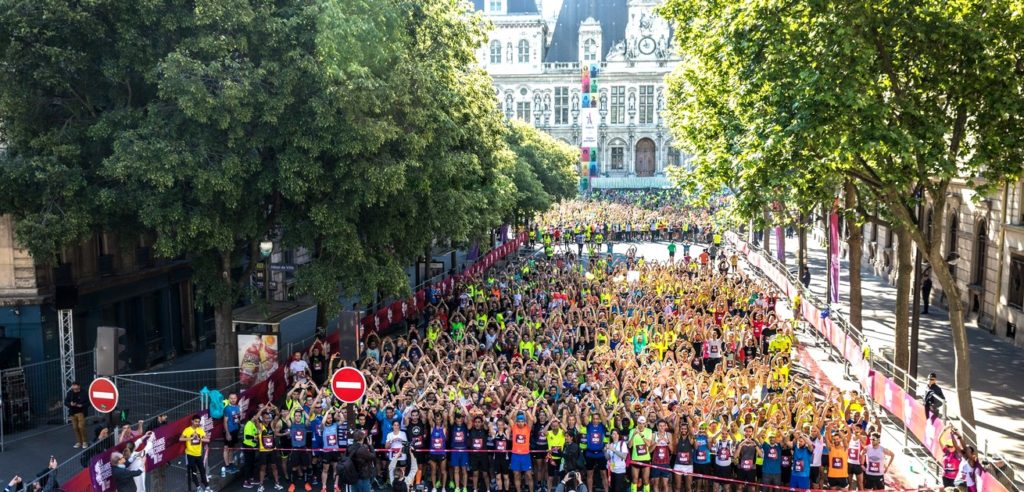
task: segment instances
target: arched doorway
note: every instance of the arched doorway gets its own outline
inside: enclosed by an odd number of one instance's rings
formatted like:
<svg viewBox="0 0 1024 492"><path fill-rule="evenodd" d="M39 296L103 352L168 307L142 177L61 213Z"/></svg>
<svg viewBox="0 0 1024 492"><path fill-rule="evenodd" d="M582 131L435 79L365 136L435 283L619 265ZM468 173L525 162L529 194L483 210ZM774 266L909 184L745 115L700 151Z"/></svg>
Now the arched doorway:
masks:
<svg viewBox="0 0 1024 492"><path fill-rule="evenodd" d="M981 313L983 308L986 272L987 264L986 266L988 244L987 229L986 225L983 220L979 227L975 238L973 269L971 283L969 287L972 294L971 299L970 311L973 313Z"/></svg>
<svg viewBox="0 0 1024 492"><path fill-rule="evenodd" d="M635 150L635 171L637 176L644 177L653 176L655 171L655 163L656 147L654 141L648 138L644 138L637 142Z"/></svg>

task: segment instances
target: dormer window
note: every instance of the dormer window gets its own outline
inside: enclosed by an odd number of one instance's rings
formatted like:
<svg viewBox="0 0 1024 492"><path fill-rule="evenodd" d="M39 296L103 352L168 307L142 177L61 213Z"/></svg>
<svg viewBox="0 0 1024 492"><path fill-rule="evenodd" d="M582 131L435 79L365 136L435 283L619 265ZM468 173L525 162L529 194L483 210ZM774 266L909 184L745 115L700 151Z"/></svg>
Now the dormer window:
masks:
<svg viewBox="0 0 1024 492"><path fill-rule="evenodd" d="M590 38L585 41L584 46L584 61L597 61L597 44L594 39Z"/></svg>

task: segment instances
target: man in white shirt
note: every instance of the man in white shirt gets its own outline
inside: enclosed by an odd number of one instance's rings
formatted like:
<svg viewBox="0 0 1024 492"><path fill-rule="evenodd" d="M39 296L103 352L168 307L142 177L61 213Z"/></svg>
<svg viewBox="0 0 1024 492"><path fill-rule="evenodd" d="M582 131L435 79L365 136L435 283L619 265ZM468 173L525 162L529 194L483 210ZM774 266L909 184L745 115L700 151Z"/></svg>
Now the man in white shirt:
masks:
<svg viewBox="0 0 1024 492"><path fill-rule="evenodd" d="M309 366L306 360L302 359L302 353L297 351L293 355L293 359L288 366L288 370L292 383L297 382L305 382L309 371Z"/></svg>

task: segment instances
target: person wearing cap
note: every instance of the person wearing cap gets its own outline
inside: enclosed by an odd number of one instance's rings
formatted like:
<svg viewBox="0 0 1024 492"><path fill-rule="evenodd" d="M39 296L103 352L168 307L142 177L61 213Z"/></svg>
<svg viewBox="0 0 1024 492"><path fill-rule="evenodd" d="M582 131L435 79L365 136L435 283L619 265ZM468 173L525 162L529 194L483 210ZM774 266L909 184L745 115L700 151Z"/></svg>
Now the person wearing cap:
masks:
<svg viewBox="0 0 1024 492"><path fill-rule="evenodd" d="M567 433L561 428L560 421L556 416L547 423L542 431L546 434L547 448L546 460L547 464L547 477L545 483L547 492L553 490L552 486L554 481L559 479L563 454L566 443L566 437Z"/></svg>
<svg viewBox="0 0 1024 492"><path fill-rule="evenodd" d="M510 469L513 475L514 491L522 491L522 483L524 479L530 492L534 492L534 475L530 456L531 448L531 434L534 423L534 417L532 411L526 411L520 403L514 414L514 422L510 424L511 430L511 454Z"/></svg>
<svg viewBox="0 0 1024 492"><path fill-rule="evenodd" d="M199 414L192 416L191 425L184 430L179 437L179 441L185 443L185 448L186 466L189 471L189 476L192 483L196 486L197 492L208 492L212 491L209 486L205 465L202 459L203 445L209 443L209 438L201 424L202 418Z"/></svg>
<svg viewBox="0 0 1024 492"><path fill-rule="evenodd" d="M647 427L647 418L641 414L636 420L637 427L630 432L626 441L631 451L631 460L633 464L631 468L632 483L630 488L631 492L636 492L639 485L643 485L643 492L650 492L651 487L650 478L650 468L644 465L648 464L651 460L651 453L654 443L654 435L652 430Z"/></svg>
<svg viewBox="0 0 1024 492"><path fill-rule="evenodd" d="M924 398L925 416L928 421L933 417L937 417L939 410L944 403L945 399L943 391L937 383L937 374L933 372L929 374L927 384L927 390Z"/></svg>

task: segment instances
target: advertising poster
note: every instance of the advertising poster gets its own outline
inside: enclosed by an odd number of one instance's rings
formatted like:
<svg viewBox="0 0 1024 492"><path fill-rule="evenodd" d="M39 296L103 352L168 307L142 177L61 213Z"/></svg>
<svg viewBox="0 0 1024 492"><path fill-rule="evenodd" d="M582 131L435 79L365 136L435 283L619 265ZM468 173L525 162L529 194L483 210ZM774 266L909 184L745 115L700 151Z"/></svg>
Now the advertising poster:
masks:
<svg viewBox="0 0 1024 492"><path fill-rule="evenodd" d="M237 334L240 366L240 383L245 387L260 383L268 378L278 367L278 339L277 335L255 334Z"/></svg>

